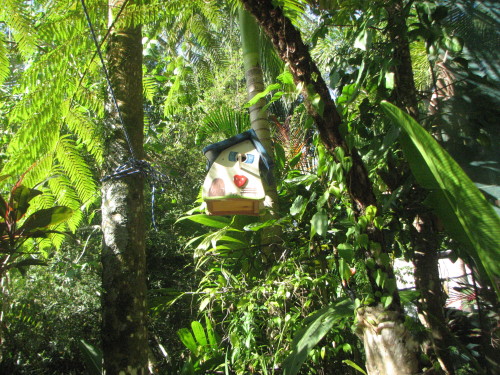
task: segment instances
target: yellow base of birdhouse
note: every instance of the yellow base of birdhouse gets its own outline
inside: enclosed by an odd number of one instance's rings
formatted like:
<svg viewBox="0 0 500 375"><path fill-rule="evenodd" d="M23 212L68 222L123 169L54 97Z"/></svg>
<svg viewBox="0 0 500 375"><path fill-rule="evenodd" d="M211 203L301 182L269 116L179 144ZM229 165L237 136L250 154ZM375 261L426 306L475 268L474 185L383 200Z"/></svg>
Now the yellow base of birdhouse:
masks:
<svg viewBox="0 0 500 375"><path fill-rule="evenodd" d="M258 216L260 213L260 209L262 200L256 200L236 198L228 198L230 199L212 200L208 200L206 201L208 213L212 215L247 215Z"/></svg>

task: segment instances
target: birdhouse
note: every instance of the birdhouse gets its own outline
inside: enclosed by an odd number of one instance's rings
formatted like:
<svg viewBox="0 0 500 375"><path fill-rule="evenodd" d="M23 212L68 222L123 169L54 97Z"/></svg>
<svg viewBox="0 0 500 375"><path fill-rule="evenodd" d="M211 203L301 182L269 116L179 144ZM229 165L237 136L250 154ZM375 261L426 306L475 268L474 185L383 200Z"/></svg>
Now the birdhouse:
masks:
<svg viewBox="0 0 500 375"><path fill-rule="evenodd" d="M272 162L265 149L258 139L256 134L252 129L226 140L204 147L203 152L208 160L207 165L208 173L203 184L202 195L203 199L206 203L208 213L214 215L259 215L262 209L265 195L262 177L268 183L270 183Z"/></svg>

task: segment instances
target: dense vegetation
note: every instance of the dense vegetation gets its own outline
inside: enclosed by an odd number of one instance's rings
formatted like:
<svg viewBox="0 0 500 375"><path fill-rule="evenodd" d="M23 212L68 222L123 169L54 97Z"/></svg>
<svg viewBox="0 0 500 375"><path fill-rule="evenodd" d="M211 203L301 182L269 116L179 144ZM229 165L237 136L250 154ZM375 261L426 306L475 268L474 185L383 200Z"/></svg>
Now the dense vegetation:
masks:
<svg viewBox="0 0 500 375"><path fill-rule="evenodd" d="M492 0L401 1L313 0L142 1L8 0L0 4L0 270L2 292L0 318L0 374L97 374L101 373L220 374L439 374L495 374L500 372L500 248L499 189L500 7ZM206 170L202 147L252 128L273 139L274 183L265 189L271 201L262 216L207 216L200 192ZM465 274L452 285L439 278L439 261L445 259L464 265ZM127 174L115 169L126 164Z"/></svg>

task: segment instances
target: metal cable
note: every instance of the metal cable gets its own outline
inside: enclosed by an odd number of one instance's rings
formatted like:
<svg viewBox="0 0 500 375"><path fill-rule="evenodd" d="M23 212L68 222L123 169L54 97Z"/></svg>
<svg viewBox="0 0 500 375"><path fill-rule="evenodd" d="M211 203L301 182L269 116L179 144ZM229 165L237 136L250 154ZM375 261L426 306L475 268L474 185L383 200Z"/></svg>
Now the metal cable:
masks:
<svg viewBox="0 0 500 375"><path fill-rule="evenodd" d="M102 67L112 100L117 112L120 124L121 124L132 158L135 158L135 154L128 134L125 125L121 112L119 108L111 82L108 71L106 67L99 43L96 36L89 14L84 0L81 0L81 2L94 43L96 47L97 52L101 62Z"/></svg>
<svg viewBox="0 0 500 375"><path fill-rule="evenodd" d="M156 187L157 184L163 186L170 181L169 177L154 168L148 161L137 159L130 139L119 107L116 99L107 68L106 67L99 43L96 36L88 11L84 0L81 0L81 2L86 18L102 67L112 100L116 110L131 156L126 163L116 168L112 174L103 177L101 181L115 180L132 175L139 174L149 181L152 191L151 215L153 227L157 230L154 211ZM123 10L128 0L125 1L111 27L112 27ZM159 192L164 192L162 187Z"/></svg>

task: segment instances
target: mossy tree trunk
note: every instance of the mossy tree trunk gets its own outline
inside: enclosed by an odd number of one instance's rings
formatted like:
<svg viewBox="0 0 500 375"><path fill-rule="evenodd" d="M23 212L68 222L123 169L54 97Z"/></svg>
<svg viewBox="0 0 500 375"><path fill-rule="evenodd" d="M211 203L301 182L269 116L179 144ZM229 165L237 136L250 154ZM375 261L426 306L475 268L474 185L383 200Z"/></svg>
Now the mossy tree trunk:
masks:
<svg viewBox="0 0 500 375"><path fill-rule="evenodd" d="M145 238L143 179L139 173L119 179L110 179L102 184L102 224L103 238L102 261L102 307L103 311L102 334L102 342L104 369L107 374L147 374L148 345L146 323L147 309L146 305ZM105 173L109 175L116 167L124 164L131 155L131 147L136 158L143 158L143 113L142 90L142 45L141 26L117 26L110 36L107 53L108 67L112 85L129 139L127 140L117 113L113 105L109 104L109 120L107 126L110 130L106 138L106 158ZM122 1L110 1L110 15L116 14L116 10L122 5Z"/></svg>

